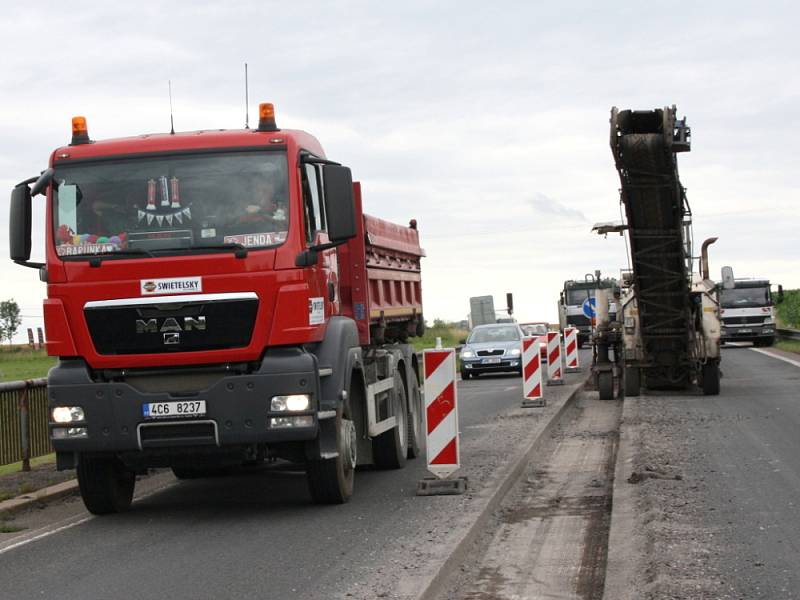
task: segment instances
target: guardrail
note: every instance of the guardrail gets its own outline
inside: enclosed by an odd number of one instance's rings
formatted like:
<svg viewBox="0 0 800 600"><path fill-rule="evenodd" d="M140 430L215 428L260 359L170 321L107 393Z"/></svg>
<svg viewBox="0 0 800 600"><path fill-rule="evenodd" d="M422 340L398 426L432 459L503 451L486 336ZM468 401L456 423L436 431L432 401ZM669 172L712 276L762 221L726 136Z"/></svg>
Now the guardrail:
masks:
<svg viewBox="0 0 800 600"><path fill-rule="evenodd" d="M800 340L800 331L796 330L788 329L781 329L779 328L775 330L779 338L785 339Z"/></svg>
<svg viewBox="0 0 800 600"><path fill-rule="evenodd" d="M0 383L0 465L22 462L22 471L30 471L30 458L48 454L53 452L49 437L48 401L46 379L41 378L32 380L18 381Z"/></svg>

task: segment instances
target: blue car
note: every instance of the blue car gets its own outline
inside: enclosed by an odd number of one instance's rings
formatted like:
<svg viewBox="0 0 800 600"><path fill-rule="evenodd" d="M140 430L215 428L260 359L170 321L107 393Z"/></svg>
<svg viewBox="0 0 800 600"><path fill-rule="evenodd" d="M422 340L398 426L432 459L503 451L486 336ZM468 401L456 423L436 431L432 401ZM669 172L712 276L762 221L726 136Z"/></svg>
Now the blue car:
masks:
<svg viewBox="0 0 800 600"><path fill-rule="evenodd" d="M514 372L521 373L521 348L522 332L517 324L488 324L475 327L465 341L460 355L461 361L461 377L465 380L483 373Z"/></svg>

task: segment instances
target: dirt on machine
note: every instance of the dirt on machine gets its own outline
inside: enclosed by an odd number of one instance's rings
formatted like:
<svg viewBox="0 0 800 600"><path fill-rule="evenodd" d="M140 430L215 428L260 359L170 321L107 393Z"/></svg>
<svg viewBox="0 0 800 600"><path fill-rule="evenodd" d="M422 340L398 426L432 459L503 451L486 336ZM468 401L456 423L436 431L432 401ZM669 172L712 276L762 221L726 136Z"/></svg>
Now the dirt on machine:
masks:
<svg viewBox="0 0 800 600"><path fill-rule="evenodd" d="M619 378L624 395L638 395L642 386L648 389L684 389L695 383L708 395L718 394L720 389L720 323L719 288L709 275L708 248L717 238L704 240L699 257L693 256L692 213L678 171L677 154L691 150L691 131L685 119L676 119L676 107L640 111L611 109L610 145L621 183L620 197L625 213L625 223L596 225L594 230L602 234L627 231L631 270L623 272L620 296L611 300L619 305L618 318L612 321L603 310L605 290L598 290L598 316L594 338L596 349L595 374L601 397L612 398L615 378Z"/></svg>

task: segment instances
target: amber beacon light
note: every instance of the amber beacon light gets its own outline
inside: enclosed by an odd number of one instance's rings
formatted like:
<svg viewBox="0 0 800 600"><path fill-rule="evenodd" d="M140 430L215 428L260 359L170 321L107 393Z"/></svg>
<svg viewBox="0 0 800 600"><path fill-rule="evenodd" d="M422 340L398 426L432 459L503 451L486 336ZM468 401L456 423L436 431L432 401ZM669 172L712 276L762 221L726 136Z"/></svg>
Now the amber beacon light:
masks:
<svg viewBox="0 0 800 600"><path fill-rule="evenodd" d="M278 131L276 124L274 106L272 103L261 103L259 106L259 118L258 131Z"/></svg>
<svg viewBox="0 0 800 600"><path fill-rule="evenodd" d="M76 145L89 143L91 141L88 134L88 130L86 118L82 116L76 116L72 118L72 140L71 145Z"/></svg>

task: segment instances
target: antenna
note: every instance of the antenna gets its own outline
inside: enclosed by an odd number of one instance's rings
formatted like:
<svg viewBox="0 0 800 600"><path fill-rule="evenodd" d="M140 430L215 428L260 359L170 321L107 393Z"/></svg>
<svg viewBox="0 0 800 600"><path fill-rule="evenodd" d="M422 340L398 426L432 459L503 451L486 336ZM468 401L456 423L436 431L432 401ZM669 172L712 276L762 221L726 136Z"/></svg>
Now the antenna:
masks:
<svg viewBox="0 0 800 600"><path fill-rule="evenodd" d="M245 85L246 107L246 118L245 129L249 129L249 101L248 78L248 67L247 63L244 64L245 70Z"/></svg>
<svg viewBox="0 0 800 600"><path fill-rule="evenodd" d="M174 126L173 113L172 99L171 86L171 80L168 80L169 92L170 114L171 129L170 134L173 135L175 134Z"/></svg>

